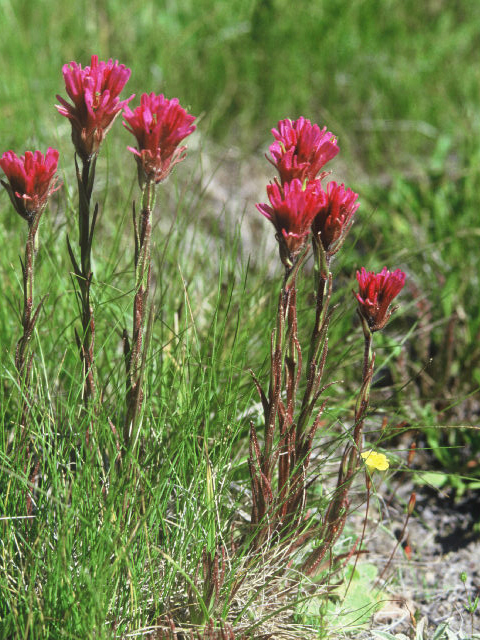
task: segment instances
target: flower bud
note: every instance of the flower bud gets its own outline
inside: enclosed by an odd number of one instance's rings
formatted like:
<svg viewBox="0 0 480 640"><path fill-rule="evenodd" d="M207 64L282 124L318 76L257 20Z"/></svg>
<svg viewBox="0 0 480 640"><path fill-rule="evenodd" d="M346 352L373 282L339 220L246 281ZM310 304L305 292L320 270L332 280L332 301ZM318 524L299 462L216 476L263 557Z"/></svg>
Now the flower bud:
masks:
<svg viewBox="0 0 480 640"><path fill-rule="evenodd" d="M417 493L413 492L412 493L409 500L407 510L409 516L411 516L414 510L416 501L416 494Z"/></svg>

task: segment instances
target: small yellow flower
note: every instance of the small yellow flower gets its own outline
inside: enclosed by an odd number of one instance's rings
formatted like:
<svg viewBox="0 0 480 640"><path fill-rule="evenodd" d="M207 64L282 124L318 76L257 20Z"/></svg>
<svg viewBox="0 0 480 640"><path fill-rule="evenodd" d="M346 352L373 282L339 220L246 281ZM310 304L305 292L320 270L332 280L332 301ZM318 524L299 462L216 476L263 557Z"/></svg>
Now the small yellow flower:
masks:
<svg viewBox="0 0 480 640"><path fill-rule="evenodd" d="M364 459L365 463L368 467L382 471L389 468L389 463L387 457L383 454L372 450L368 450L361 453L361 457Z"/></svg>

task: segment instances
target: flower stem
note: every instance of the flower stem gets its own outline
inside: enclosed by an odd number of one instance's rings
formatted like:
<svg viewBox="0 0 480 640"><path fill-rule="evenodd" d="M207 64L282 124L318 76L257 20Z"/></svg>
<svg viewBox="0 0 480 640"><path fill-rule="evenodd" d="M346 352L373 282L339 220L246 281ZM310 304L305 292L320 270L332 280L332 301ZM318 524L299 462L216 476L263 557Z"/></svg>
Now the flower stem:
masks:
<svg viewBox="0 0 480 640"><path fill-rule="evenodd" d="M127 447L137 424L143 402L144 394L142 386L143 371L142 362L145 346L144 334L145 322L147 315L151 268L151 213L154 205L155 195L155 181L148 179L145 183L142 196L142 207L139 224L138 224L134 208L133 217L135 240L135 292L133 308L133 329L131 346L126 331L124 331L124 346L127 378L126 385L126 412L124 426L124 442Z"/></svg>
<svg viewBox="0 0 480 640"><path fill-rule="evenodd" d="M31 336L31 319L33 304L34 272L35 244L35 233L36 229L30 221L28 229L28 235L25 247L25 254L24 263L22 263L24 301L22 319L23 334L17 345L15 363L19 376L24 385L26 381L22 379L25 373L25 367L27 356L28 346Z"/></svg>
<svg viewBox="0 0 480 640"><path fill-rule="evenodd" d="M305 433L298 429L295 413L302 370L302 353L298 337L296 276L308 253L307 247L296 259L293 265L286 267L277 309L276 328L272 333L271 346L270 379L268 394L264 393L254 375L254 380L261 397L264 413L264 446L260 449L255 428L251 423L249 464L252 486L252 525L258 526L251 545L258 549L264 542L286 540L290 534L301 527L305 504L306 490L306 472L308 467L313 435L318 426L318 421ZM301 536L290 537L289 546L296 545ZM276 472L277 484L273 481Z"/></svg>
<svg viewBox="0 0 480 640"><path fill-rule="evenodd" d="M375 359L375 355L372 351L372 341L373 335L365 321L363 321L364 339L364 354L362 374L362 386L357 400L355 412L354 444L360 454L361 440L363 429L365 416L368 409L371 383L373 376L374 365Z"/></svg>
<svg viewBox="0 0 480 640"><path fill-rule="evenodd" d="M353 435L353 442L349 443L345 449L340 466L337 481L336 492L330 503L325 516L321 535L322 543L306 560L303 566L304 573L311 574L317 568L327 552L333 545L341 533L345 524L349 506L349 492L352 481L358 466L358 458L361 448L361 441L365 417L368 409L371 383L374 369L375 354L372 350L372 334L366 322L362 320L364 335L364 353L362 373L362 382L355 409Z"/></svg>
<svg viewBox="0 0 480 640"><path fill-rule="evenodd" d="M23 296L24 300L22 318L23 333L17 344L15 356L15 364L21 396L21 410L20 427L22 431L21 443L18 452L20 452L26 441L25 460L25 471L32 463L32 454L28 437L28 426L32 403L31 375L32 363L32 356L29 352L30 341L44 300L42 300L34 311L33 308L34 290L34 268L36 248L36 233L43 210L41 208L28 222L28 234L25 248L24 261L22 265L23 287ZM27 515L31 516L33 507L32 496L28 490L26 499ZM30 469L29 481L31 481L38 471L38 462L37 469Z"/></svg>
<svg viewBox="0 0 480 640"><path fill-rule="evenodd" d="M95 174L96 156L92 158L83 160L81 173L75 156L79 201L78 217L79 231L80 265L74 255L67 236L67 244L76 280L77 290L77 296L79 301L82 330L81 336L75 331L76 338L83 370L83 397L84 407L86 411L90 409L95 399L96 391L94 359L95 333L95 325L94 314L90 294L93 275L91 268L91 251L94 231L98 213L98 204L91 213L91 199ZM87 429L86 439L88 444L89 434Z"/></svg>

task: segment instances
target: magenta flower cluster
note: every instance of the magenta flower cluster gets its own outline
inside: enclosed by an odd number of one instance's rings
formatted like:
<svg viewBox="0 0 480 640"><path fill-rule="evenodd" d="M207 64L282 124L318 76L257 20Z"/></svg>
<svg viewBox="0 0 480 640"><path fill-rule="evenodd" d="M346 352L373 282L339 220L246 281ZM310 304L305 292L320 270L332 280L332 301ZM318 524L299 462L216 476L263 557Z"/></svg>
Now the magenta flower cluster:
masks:
<svg viewBox="0 0 480 640"><path fill-rule="evenodd" d="M310 233L312 224L323 201L323 192L320 181L316 180L303 184L300 179L296 178L282 185L276 181L267 185L267 194L271 204L257 204L257 208L265 217L271 221L277 232L277 237L281 245L285 245L290 255L288 261L304 246L306 236Z"/></svg>
<svg viewBox="0 0 480 640"><path fill-rule="evenodd" d="M279 177L267 186L268 203L256 204L257 208L274 226L279 246L281 259L287 269L291 268L306 245L308 237L312 236L313 243L324 253L327 265L331 258L341 247L352 225L359 206L357 194L343 184L331 181L323 189L322 182L329 172L320 172L328 161L332 160L339 151L336 137L330 132L300 116L298 120L283 119L272 131L275 141L269 148L270 153L269 162L277 169ZM378 275L363 268L357 275L360 293L356 294L361 315L365 318L371 331L382 329L391 314L389 307L393 299L402 289L406 275L398 269L391 274L385 267Z"/></svg>
<svg viewBox="0 0 480 640"><path fill-rule="evenodd" d="M101 145L117 117L124 110L125 127L136 137L137 148L127 147L136 155L139 166L145 176L158 182L166 178L174 166L185 158L185 146L179 147L180 142L194 131L194 116L187 113L176 98L170 100L161 95L143 93L140 106L132 112L127 106L135 95L120 100L120 95L130 77L131 70L111 59L107 62L99 61L98 56L92 54L90 66L84 67L73 61L63 66L63 73L66 91L72 103L57 95L59 113L70 120L72 131L72 140L78 155L84 162L88 162L98 154ZM46 205L49 197L56 189L56 174L59 154L56 149L49 148L45 156L39 151L27 151L24 156L19 157L12 151L5 152L0 160L0 166L9 182L3 182L18 213L28 220Z"/></svg>
<svg viewBox="0 0 480 640"><path fill-rule="evenodd" d="M26 151L24 156L19 157L12 151L5 152L0 159L0 165L9 183L1 181L9 195L15 209L23 218L29 222L45 207L49 198L54 191L58 190L56 174L59 154L56 149L48 148L45 156L39 151Z"/></svg>
<svg viewBox="0 0 480 640"><path fill-rule="evenodd" d="M359 306L359 310L372 332L382 329L387 322L393 310L389 308L392 301L399 293L403 287L405 282L405 273L398 269L392 272L388 271L387 267L384 267L380 273L368 272L363 266L360 272L357 271L357 279L359 286L359 292L355 293Z"/></svg>
<svg viewBox="0 0 480 640"><path fill-rule="evenodd" d="M291 265L305 244L308 236L312 233L316 241L321 243L328 259L338 251L353 221L353 217L359 206L357 202L358 195L333 181L323 190L322 181L329 173L325 172L318 174L328 161L334 158L339 151L336 138L332 133L302 117L295 121L288 119L279 122L277 128L272 130L275 141L269 148L271 158L267 158L279 173L279 177L266 188L271 204L258 204L257 209L272 222L277 232L281 256L286 266Z"/></svg>
<svg viewBox="0 0 480 640"><path fill-rule="evenodd" d="M99 62L98 57L93 54L90 67L83 68L74 61L63 67L66 90L73 103L72 105L57 94L57 98L62 104L56 107L60 113L70 119L72 127L72 137L77 153L85 161L96 155L103 140L119 114L124 111L124 126L136 137L138 148L128 147L137 157L145 174L158 182L166 178L175 164L184 159L186 147L177 148L180 142L194 131L192 124L195 118L183 109L176 98L169 100L162 95L144 93L141 97L141 104L132 112L127 105L135 96L120 101L119 96L130 76L131 71L117 61Z"/></svg>
<svg viewBox="0 0 480 640"><path fill-rule="evenodd" d="M84 68L75 62L71 62L63 66L63 74L67 93L74 104L69 103L59 95L56 96L62 105L57 105L58 112L71 120L72 132L72 140L79 156L84 160L88 160L98 153L100 146L115 120L134 95L125 100L120 100L119 95L130 77L131 71L123 65L119 65L117 61L99 62L98 56L92 54L91 65Z"/></svg>
<svg viewBox="0 0 480 640"><path fill-rule="evenodd" d="M124 111L124 126L136 137L138 148L127 147L135 154L139 169L139 175L158 183L166 178L174 166L184 159L186 146L178 147L179 143L196 129L193 123L195 117L187 113L176 98L168 100L164 95L142 94L140 106L132 112L127 106Z"/></svg>
<svg viewBox="0 0 480 640"><path fill-rule="evenodd" d="M271 129L276 142L269 147L271 159L267 158L278 171L282 184L297 178L301 180L314 180L321 168L339 152L336 139L325 127L321 131L317 124L312 125L309 120L301 117L294 122L288 119L278 122L278 129Z"/></svg>

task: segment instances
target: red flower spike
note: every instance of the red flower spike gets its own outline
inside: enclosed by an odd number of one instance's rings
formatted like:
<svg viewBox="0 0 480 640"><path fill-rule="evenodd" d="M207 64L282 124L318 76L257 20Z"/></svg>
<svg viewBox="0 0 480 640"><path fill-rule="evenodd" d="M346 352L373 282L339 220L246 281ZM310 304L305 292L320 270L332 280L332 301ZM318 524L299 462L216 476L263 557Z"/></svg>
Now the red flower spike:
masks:
<svg viewBox="0 0 480 640"><path fill-rule="evenodd" d="M359 284L359 293L353 293L359 302L359 311L361 315L366 321L369 327L372 332L382 329L386 324L392 313L396 309L389 309L392 300L396 297L403 287L405 282L405 273L398 269L390 273L385 266L380 273L368 272L362 267L361 272L357 272L356 276Z"/></svg>
<svg viewBox="0 0 480 640"><path fill-rule="evenodd" d="M351 189L345 189L344 184L339 185L333 181L327 184L325 203L315 217L312 226L312 233L316 236L320 235L320 240L326 253L329 257L333 255L340 249L349 230L353 223L353 217L359 206L357 202L358 194L354 193Z"/></svg>
<svg viewBox="0 0 480 640"><path fill-rule="evenodd" d="M326 196L318 180L309 182L304 185L298 178L282 186L277 182L267 184L267 192L271 205L263 204L256 204L257 208L265 217L271 221L277 232L277 239L279 243L282 262L287 266L291 266L293 258L302 248L309 233L312 221L319 210L324 204Z"/></svg>
<svg viewBox="0 0 480 640"><path fill-rule="evenodd" d="M308 119L301 117L295 121L287 119L278 122L278 129L271 129L275 141L269 148L272 159L266 157L278 171L283 185L296 177L301 180L314 180L322 167L338 153L339 149L335 136L325 128L321 129L317 124L312 125Z"/></svg>
<svg viewBox="0 0 480 640"><path fill-rule="evenodd" d="M24 156L19 157L12 151L5 152L0 159L0 166L4 172L8 182L1 181L10 196L13 205L17 212L26 220L31 223L38 212L44 209L52 193L61 187L56 187L57 179L55 175L57 170L59 153L56 149L48 148L45 156L39 151L26 151Z"/></svg>
<svg viewBox="0 0 480 640"><path fill-rule="evenodd" d="M131 70L111 59L107 62L99 61L97 55L92 55L90 67L82 69L81 65L73 61L63 66L63 74L67 93L74 104L69 103L60 96L56 96L61 104L56 106L59 112L71 121L72 129L72 140L78 154L83 161L87 161L97 154L101 144L116 118L134 95L125 100L120 101L119 96L130 76Z"/></svg>
<svg viewBox="0 0 480 640"><path fill-rule="evenodd" d="M177 98L167 99L162 95L148 94L144 93L141 97L141 104L133 112L127 107L124 112L124 125L137 139L137 148L127 147L135 154L138 165L140 185L147 179L153 180L158 183L165 179L170 173L174 166L184 159L186 146L178 147L179 143L197 128L192 124L195 119L193 115L188 114L185 109L181 107Z"/></svg>
<svg viewBox="0 0 480 640"><path fill-rule="evenodd" d="M407 508L407 512L409 516L411 516L414 510L416 501L416 493L412 491Z"/></svg>

